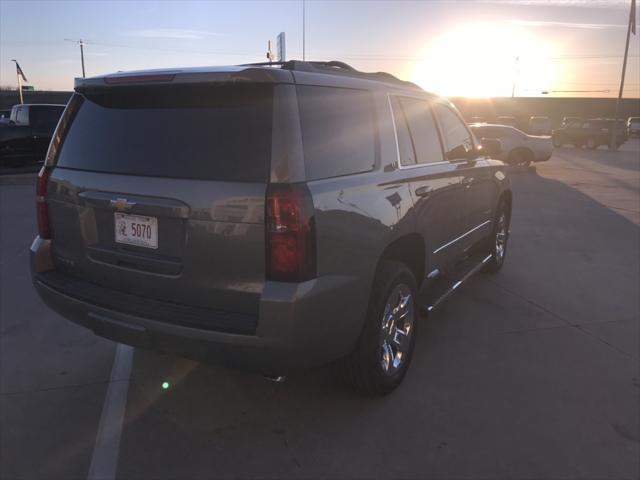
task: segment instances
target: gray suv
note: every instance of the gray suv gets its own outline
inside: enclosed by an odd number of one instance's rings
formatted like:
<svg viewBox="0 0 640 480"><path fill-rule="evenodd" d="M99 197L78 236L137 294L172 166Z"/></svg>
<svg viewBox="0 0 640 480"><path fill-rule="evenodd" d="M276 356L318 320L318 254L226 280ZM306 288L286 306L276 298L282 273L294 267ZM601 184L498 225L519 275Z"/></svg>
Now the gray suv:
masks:
<svg viewBox="0 0 640 480"><path fill-rule="evenodd" d="M385 73L362 73L340 62L287 62L281 64L132 72L76 80L75 91L57 127L37 184L38 235L30 248L34 284L42 299L54 310L99 335L131 345L175 352L192 358L252 369L271 376L331 362L352 385L369 394L388 394L403 380L412 356L419 312L428 312L479 269L495 272L502 266L506 253L512 198L504 164L488 157L500 149L495 139L478 143L452 104Z"/></svg>

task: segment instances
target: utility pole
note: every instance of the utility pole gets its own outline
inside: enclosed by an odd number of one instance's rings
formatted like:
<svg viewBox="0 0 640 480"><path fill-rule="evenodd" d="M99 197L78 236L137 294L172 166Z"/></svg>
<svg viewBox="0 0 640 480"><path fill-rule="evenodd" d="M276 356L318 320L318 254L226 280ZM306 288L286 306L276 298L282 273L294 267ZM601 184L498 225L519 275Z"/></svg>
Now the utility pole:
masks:
<svg viewBox="0 0 640 480"><path fill-rule="evenodd" d="M516 57L515 60L514 70L514 74L512 88L512 92L511 97L513 98L515 97L516 87L517 82L519 74L519 57Z"/></svg>
<svg viewBox="0 0 640 480"><path fill-rule="evenodd" d="M629 45L631 32L636 33L635 23L636 9L636 0L631 0L631 4L629 18L623 63L619 92L616 102L614 120L610 141L610 150L617 150L617 141L616 141L618 126L618 120L620 103L623 93Z"/></svg>
<svg viewBox="0 0 640 480"><path fill-rule="evenodd" d="M82 73L82 77L85 78L85 72L84 51L84 46L87 45L87 42L81 39L77 40L69 39L66 38L63 40L79 44L80 48L81 58Z"/></svg>
<svg viewBox="0 0 640 480"><path fill-rule="evenodd" d="M303 40L303 61L306 61L306 1L302 0L302 6L303 10L302 15Z"/></svg>

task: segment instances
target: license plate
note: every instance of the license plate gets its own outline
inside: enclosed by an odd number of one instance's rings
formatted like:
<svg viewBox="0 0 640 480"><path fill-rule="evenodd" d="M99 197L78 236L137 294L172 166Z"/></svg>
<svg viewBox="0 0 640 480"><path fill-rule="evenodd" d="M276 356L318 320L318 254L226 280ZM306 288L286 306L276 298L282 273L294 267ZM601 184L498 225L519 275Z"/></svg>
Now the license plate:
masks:
<svg viewBox="0 0 640 480"><path fill-rule="evenodd" d="M119 243L132 245L155 249L158 248L157 217L152 217L126 214L122 213L114 213L115 217L115 241Z"/></svg>

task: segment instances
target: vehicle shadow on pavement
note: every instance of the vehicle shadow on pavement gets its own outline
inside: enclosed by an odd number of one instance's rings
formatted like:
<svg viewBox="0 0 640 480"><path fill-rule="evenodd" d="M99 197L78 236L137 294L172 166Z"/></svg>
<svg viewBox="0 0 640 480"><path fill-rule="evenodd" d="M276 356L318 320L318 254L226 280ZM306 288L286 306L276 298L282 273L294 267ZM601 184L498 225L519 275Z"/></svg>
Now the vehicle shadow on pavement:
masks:
<svg viewBox="0 0 640 480"><path fill-rule="evenodd" d="M174 356L136 350L119 460L119 478L253 477L288 478L313 477L387 477L552 478L567 477L630 478L638 476L640 377L638 363L640 261L638 247L640 228L618 214L562 182L539 177L532 166L513 176L514 201L511 243L505 268L496 276L478 275L420 324L413 364L402 386L389 397L369 399L333 383L325 368L294 374L283 384L270 383L257 375L200 364Z"/></svg>
<svg viewBox="0 0 640 480"><path fill-rule="evenodd" d="M630 150L623 150L622 148L617 151L610 151L605 147L601 147L596 150L568 148L559 149L559 153L566 153L575 155L579 154L579 158L572 162L576 166L580 166L580 160L588 160L603 166L612 167L635 172L640 172L640 153L638 149Z"/></svg>

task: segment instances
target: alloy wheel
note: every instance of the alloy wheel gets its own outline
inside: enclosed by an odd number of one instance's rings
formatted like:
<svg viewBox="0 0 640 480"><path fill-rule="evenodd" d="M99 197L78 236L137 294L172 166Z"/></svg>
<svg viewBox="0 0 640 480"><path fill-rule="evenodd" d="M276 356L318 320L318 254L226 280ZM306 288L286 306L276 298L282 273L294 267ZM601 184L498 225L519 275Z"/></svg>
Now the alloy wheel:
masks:
<svg viewBox="0 0 640 480"><path fill-rule="evenodd" d="M506 250L507 234L507 225L506 216L505 212L502 212L499 218L495 238L495 253L496 259L498 263L502 263L505 255Z"/></svg>
<svg viewBox="0 0 640 480"><path fill-rule="evenodd" d="M380 337L380 360L383 373L390 376L396 373L406 361L410 347L414 328L414 304L411 290L408 285L400 283L396 286L388 297L384 310L382 321Z"/></svg>

